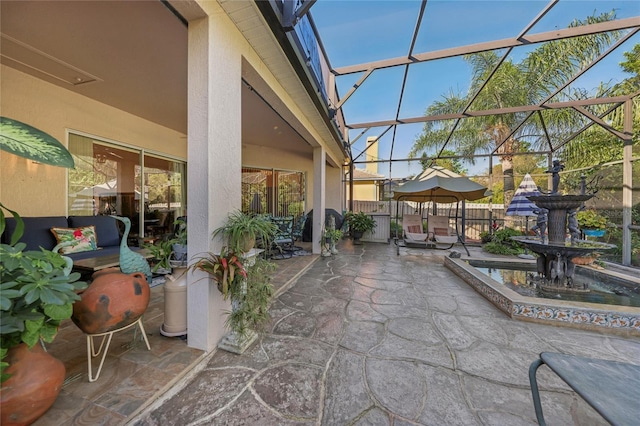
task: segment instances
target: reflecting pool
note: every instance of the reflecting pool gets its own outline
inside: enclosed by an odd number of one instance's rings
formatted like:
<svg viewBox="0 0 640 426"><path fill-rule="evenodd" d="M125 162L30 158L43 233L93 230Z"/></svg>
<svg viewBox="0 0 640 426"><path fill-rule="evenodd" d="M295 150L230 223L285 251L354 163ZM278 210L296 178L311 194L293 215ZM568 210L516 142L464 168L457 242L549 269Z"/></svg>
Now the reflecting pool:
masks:
<svg viewBox="0 0 640 426"><path fill-rule="evenodd" d="M574 286L580 288L585 284L590 291L585 293L565 293L544 291L532 284L532 279L536 274L535 265L515 265L511 266L487 264L477 260L468 262L478 271L523 296L550 299L613 305L640 307L640 287L637 283L610 276L595 270L584 268L577 268L576 274L574 278Z"/></svg>

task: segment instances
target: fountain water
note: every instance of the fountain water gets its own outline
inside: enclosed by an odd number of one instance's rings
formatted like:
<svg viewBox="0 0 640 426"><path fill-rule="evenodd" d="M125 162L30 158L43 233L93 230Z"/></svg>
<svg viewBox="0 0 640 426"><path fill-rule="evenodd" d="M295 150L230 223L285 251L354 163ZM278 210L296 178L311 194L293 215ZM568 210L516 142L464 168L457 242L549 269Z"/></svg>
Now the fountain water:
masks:
<svg viewBox="0 0 640 426"><path fill-rule="evenodd" d="M596 251L606 250L615 247L609 244L579 240L580 233L575 215L584 202L592 198L594 194L568 195L562 195L558 194L559 174L563 167L559 161L555 159L552 169L547 172L552 173L552 191L545 195L528 197L540 210L542 217L535 228L539 234L535 237L511 237L538 255L537 262L538 277L534 277L534 284L540 288L555 291L569 291L574 292L589 291L587 287L577 288L573 286L573 278L575 270L574 258L589 255ZM548 228L548 238L544 237L545 228ZM566 240L568 226L570 239Z"/></svg>

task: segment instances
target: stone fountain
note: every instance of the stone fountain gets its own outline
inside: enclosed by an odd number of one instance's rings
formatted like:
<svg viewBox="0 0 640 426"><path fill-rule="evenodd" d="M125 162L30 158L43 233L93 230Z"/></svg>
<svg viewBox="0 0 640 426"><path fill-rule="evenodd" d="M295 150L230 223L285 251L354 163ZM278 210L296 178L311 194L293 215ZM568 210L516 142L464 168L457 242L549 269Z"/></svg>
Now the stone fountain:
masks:
<svg viewBox="0 0 640 426"><path fill-rule="evenodd" d="M552 291L579 292L590 291L585 287L576 289L573 284L573 278L575 271L575 264L572 260L577 257L587 256L596 251L606 250L616 246L598 242L592 242L579 239L580 235L576 217L577 211L582 207L584 202L592 198L594 194L568 195L560 195L558 191L559 179L559 173L563 167L559 161L555 159L552 169L547 172L552 173L552 191L545 195L526 197L538 207L538 218L537 225L532 229L537 233L537 237L522 236L512 238L526 246L530 250L538 255L537 260L537 267L538 277L532 278L532 283L544 290ZM548 227L548 237L545 236L545 231ZM568 228L570 239L566 238Z"/></svg>

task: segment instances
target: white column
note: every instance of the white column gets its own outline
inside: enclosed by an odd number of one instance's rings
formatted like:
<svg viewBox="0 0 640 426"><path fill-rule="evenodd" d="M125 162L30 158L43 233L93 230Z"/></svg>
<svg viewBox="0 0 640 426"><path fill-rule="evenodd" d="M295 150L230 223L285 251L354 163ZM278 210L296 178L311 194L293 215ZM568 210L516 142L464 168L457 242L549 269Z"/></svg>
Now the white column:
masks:
<svg viewBox="0 0 640 426"><path fill-rule="evenodd" d="M627 99L624 105L624 132L626 137L623 141L623 179L622 196L623 204L622 233L622 265L631 266L631 232L630 225L632 224L633 184L633 165L632 161L633 153L632 149L633 145L632 137L633 133L633 103L631 99Z"/></svg>
<svg viewBox="0 0 640 426"><path fill-rule="evenodd" d="M188 95L188 250L191 259L208 251L219 252L222 242L211 240L212 231L222 225L229 211L240 207L241 199L241 58L228 34L228 23L222 14L212 14L208 17L189 22ZM212 350L225 333L224 324L229 306L205 273L189 273L188 278L188 346L208 351Z"/></svg>
<svg viewBox="0 0 640 426"><path fill-rule="evenodd" d="M314 174L313 201L313 220L312 225L313 229L312 242L312 252L315 254L321 254L321 241L325 218L325 210L326 172L326 150L322 147L315 147L313 153Z"/></svg>

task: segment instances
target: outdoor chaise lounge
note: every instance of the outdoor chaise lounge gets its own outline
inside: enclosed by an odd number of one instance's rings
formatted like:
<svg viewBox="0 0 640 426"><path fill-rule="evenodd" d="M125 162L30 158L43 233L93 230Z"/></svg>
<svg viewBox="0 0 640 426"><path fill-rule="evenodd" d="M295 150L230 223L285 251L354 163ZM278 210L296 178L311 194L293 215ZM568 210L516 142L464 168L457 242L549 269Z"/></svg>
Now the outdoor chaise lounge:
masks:
<svg viewBox="0 0 640 426"><path fill-rule="evenodd" d="M450 249L458 240L458 237L454 229L449 226L449 218L446 216L440 216L428 215L428 230L429 238L439 244L448 244Z"/></svg>
<svg viewBox="0 0 640 426"><path fill-rule="evenodd" d="M440 249L444 250L452 248L455 243L461 243L468 255L468 250L459 236L456 230L449 225L449 216L442 216L428 215L427 233L423 232L422 220L422 216L418 214L405 214L402 219L403 235L403 242L406 247Z"/></svg>
<svg viewBox="0 0 640 426"><path fill-rule="evenodd" d="M402 222L405 244L410 243L408 244L415 243L424 246L428 240L429 234L423 232L423 228L422 219L421 215L415 214L408 214L403 216Z"/></svg>

